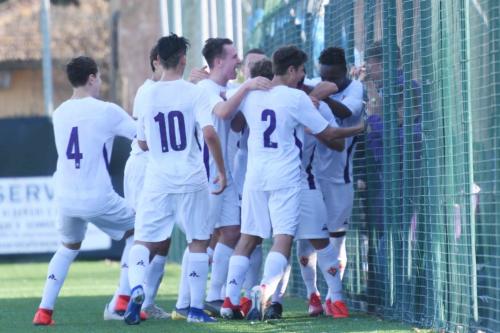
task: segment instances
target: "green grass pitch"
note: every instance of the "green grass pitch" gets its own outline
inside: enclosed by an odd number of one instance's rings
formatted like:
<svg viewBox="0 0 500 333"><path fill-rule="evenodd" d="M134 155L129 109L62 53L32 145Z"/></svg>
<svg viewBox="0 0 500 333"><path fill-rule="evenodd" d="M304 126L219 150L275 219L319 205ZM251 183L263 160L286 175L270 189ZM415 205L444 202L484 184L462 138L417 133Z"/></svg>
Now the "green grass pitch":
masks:
<svg viewBox="0 0 500 333"><path fill-rule="evenodd" d="M215 324L189 324L183 321L147 321L138 326L126 326L123 322L103 321L102 316L104 306L109 300L116 285L119 272L119 263L106 261L77 261L72 266L57 302L54 313L55 327L34 327L31 323L35 311L39 303L45 278L47 263L0 263L0 332L72 332L162 332L200 333L205 332L308 332L312 333L333 332L383 332L392 333L415 332L411 327L401 323L381 320L375 317L354 313L349 319L334 320L330 317L310 318L306 315L307 307L305 300L291 297L286 298L284 306L284 319L279 321L253 323L246 321L220 321ZM169 310L174 307L180 272L180 266L176 264L167 264L165 276L158 294L157 304Z"/></svg>

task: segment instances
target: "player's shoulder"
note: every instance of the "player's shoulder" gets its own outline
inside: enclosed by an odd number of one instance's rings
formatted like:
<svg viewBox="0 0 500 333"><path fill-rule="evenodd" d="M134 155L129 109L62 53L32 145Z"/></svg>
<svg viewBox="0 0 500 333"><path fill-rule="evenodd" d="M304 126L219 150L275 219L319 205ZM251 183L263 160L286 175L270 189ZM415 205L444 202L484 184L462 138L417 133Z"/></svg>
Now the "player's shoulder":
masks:
<svg viewBox="0 0 500 333"><path fill-rule="evenodd" d="M362 82L358 80L352 80L348 87L347 88L354 93L363 93L364 88Z"/></svg>

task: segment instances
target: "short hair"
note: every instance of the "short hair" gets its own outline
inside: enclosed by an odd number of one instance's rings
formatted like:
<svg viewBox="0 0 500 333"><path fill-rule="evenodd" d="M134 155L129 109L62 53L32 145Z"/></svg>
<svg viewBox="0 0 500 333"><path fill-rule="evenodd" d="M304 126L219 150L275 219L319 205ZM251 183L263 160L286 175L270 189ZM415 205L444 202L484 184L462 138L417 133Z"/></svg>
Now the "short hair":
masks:
<svg viewBox="0 0 500 333"><path fill-rule="evenodd" d="M245 53L244 57L248 56L250 54L256 54L265 55L265 53L262 49L258 48L253 48L249 50Z"/></svg>
<svg viewBox="0 0 500 333"><path fill-rule="evenodd" d="M207 39L203 48L202 53L209 67L209 68L213 68L213 63L215 58L223 56L225 52L224 45L231 45L234 43L230 39L226 38L210 38Z"/></svg>
<svg viewBox="0 0 500 333"><path fill-rule="evenodd" d="M347 71L347 64L344 49L339 47L328 47L322 51L319 57L319 63L323 65L336 66L341 66L345 68Z"/></svg>
<svg viewBox="0 0 500 333"><path fill-rule="evenodd" d="M98 68L95 60L89 57L85 56L81 56L71 59L70 62L66 66L66 73L69 81L74 88L86 85L88 81L89 76L93 74L95 76L98 72Z"/></svg>
<svg viewBox="0 0 500 333"><path fill-rule="evenodd" d="M178 36L172 32L169 36L164 36L159 39L157 44L158 48L158 53L162 66L167 69L176 67L179 63L182 56L185 55L190 44L187 38Z"/></svg>
<svg viewBox="0 0 500 333"><path fill-rule="evenodd" d="M150 63L151 68L152 72L155 72L154 61L158 59L159 53L158 48L158 44L156 44L150 51L149 57Z"/></svg>
<svg viewBox="0 0 500 333"><path fill-rule="evenodd" d="M268 80L272 80L273 76L272 64L271 60L270 60L266 58L258 61L254 63L252 67L250 69L250 74L251 78L258 77L256 76L260 76L270 79Z"/></svg>
<svg viewBox="0 0 500 333"><path fill-rule="evenodd" d="M274 52L272 57L272 61L273 73L276 75L284 75L287 71L290 66L292 66L296 69L302 65L307 61L307 54L296 46L294 45L290 45L281 47Z"/></svg>
<svg viewBox="0 0 500 333"><path fill-rule="evenodd" d="M364 56L366 60L373 59L377 59L382 60L383 54L383 50L382 46L381 41L376 41L366 50Z"/></svg>

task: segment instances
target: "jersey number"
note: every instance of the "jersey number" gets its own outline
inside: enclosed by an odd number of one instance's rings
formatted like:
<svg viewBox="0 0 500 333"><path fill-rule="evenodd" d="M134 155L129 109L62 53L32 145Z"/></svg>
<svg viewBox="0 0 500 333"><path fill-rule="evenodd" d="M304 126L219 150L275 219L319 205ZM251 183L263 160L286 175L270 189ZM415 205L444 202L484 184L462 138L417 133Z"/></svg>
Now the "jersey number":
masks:
<svg viewBox="0 0 500 333"><path fill-rule="evenodd" d="M276 148L278 147L278 143L274 142L272 142L270 137L276 128L276 116L274 111L269 109L265 109L262 113L261 120L267 122L269 117L269 127L265 130L263 134L264 140L264 147L269 148Z"/></svg>
<svg viewBox="0 0 500 333"><path fill-rule="evenodd" d="M187 145L187 140L186 136L185 123L183 114L179 111L172 111L167 114L168 130L168 139L167 136L167 131L166 127L165 114L160 112L153 118L159 124L162 152L169 152L169 140L171 149L175 151L181 151L185 149ZM179 137L177 137L176 132L176 126L179 133Z"/></svg>
<svg viewBox="0 0 500 333"><path fill-rule="evenodd" d="M80 169L80 160L83 159L83 155L84 154L80 153L79 144L78 131L78 127L73 127L71 131L66 153L68 159L74 159L75 163L75 167L76 169Z"/></svg>

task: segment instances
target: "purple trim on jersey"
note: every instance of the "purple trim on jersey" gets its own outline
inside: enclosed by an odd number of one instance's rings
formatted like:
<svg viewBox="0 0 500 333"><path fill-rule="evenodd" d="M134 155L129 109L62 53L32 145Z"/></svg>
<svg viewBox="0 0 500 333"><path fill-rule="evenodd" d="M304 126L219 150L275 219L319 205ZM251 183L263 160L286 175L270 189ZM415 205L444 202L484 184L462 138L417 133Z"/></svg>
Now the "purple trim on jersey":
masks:
<svg viewBox="0 0 500 333"><path fill-rule="evenodd" d="M306 168L307 178L309 189L313 190L316 189L315 181L314 176L312 172L312 164L314 159L315 149L316 147L313 148L313 149L309 163Z"/></svg>
<svg viewBox="0 0 500 333"><path fill-rule="evenodd" d="M106 146L104 143L103 150L103 155L106 168L108 172L109 174L110 172L110 165L108 157L107 148L106 150Z"/></svg>
<svg viewBox="0 0 500 333"><path fill-rule="evenodd" d="M357 136L355 136L351 144L348 148L347 150L346 165L344 169L344 179L346 184L351 183L349 168L350 162L350 158L352 151L354 147L357 142Z"/></svg>
<svg viewBox="0 0 500 333"><path fill-rule="evenodd" d="M207 175L207 178L210 179L210 175L209 160L209 152L208 147L206 143L204 143L203 150L203 159Z"/></svg>
<svg viewBox="0 0 500 333"><path fill-rule="evenodd" d="M303 144L298 138L296 135L296 130L294 130L295 145L299 148L299 154L301 160L302 158L302 150Z"/></svg>
<svg viewBox="0 0 500 333"><path fill-rule="evenodd" d="M200 151L202 151L202 148L198 138L197 128L195 128L194 135L196 142Z"/></svg>

